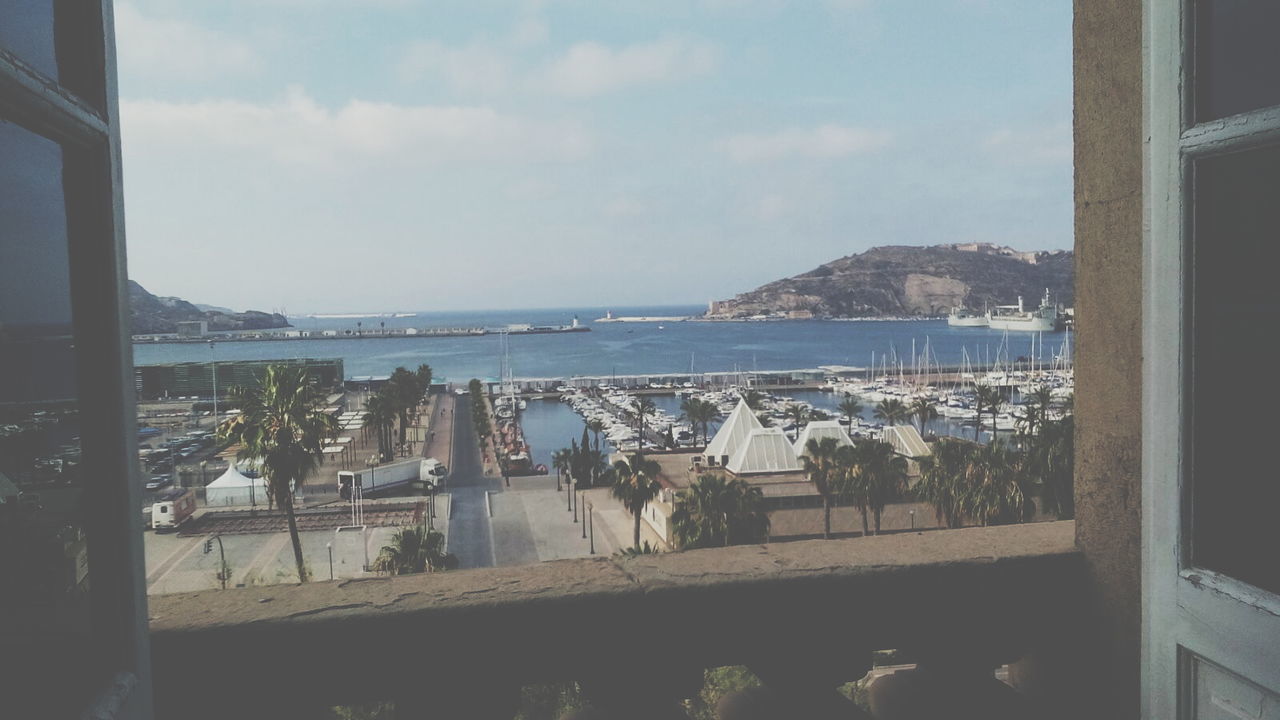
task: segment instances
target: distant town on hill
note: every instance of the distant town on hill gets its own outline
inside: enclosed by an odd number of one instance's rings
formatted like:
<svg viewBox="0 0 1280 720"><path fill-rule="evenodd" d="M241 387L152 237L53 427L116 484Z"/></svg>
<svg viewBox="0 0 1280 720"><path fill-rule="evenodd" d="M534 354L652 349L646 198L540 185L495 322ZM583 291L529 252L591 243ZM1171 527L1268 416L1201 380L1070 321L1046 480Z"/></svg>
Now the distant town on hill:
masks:
<svg viewBox="0 0 1280 720"><path fill-rule="evenodd" d="M206 321L210 331L251 330L290 327L289 323L284 315L277 313L267 313L252 310L238 313L223 309L204 309L181 298L156 296L131 279L129 285L132 334L148 334L173 333L177 331L177 323L185 321Z"/></svg>
<svg viewBox="0 0 1280 720"><path fill-rule="evenodd" d="M839 318L937 316L945 314L953 307L965 307L981 311L986 306L1015 303L1021 295L1030 306L1037 305L1047 288L1055 302L1070 306L1074 300L1072 251L1022 251L987 243L928 246L883 246L837 259L805 273L769 283L729 299L710 302L706 318L729 319L761 315L797 318Z"/></svg>

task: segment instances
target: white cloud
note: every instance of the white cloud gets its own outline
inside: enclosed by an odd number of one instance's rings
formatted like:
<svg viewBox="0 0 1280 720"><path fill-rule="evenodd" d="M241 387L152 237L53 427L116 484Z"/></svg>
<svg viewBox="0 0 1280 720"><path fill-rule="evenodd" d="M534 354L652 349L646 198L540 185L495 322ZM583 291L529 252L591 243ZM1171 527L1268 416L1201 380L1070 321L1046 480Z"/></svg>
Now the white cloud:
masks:
<svg viewBox="0 0 1280 720"><path fill-rule="evenodd" d="M592 141L587 131L575 125L538 123L480 106L408 106L352 100L335 111L321 106L299 88L291 88L282 100L261 105L237 100L210 100L188 103L122 101L122 127L126 150L155 154L204 152L244 152L258 164L268 157L283 165L311 169L347 169L360 164L378 167L426 167L458 162L552 162L577 159L590 152Z"/></svg>
<svg viewBox="0 0 1280 720"><path fill-rule="evenodd" d="M705 43L671 37L615 49L596 42L579 42L543 69L541 81L552 93L573 97L593 96L630 86L682 79L711 73L718 65L718 53L715 47Z"/></svg>
<svg viewBox="0 0 1280 720"><path fill-rule="evenodd" d="M120 53L121 74L127 77L168 77L188 79L225 74L239 74L254 71L259 65L259 58L255 50L241 39L206 29L190 23L144 15L132 3L122 2L115 5L115 21Z"/></svg>
<svg viewBox="0 0 1280 720"><path fill-rule="evenodd" d="M1039 127L1006 128L993 132L981 141L982 147L1006 163L1022 165L1029 164L1059 164L1072 162L1073 144L1071 122L1064 121Z"/></svg>
<svg viewBox="0 0 1280 720"><path fill-rule="evenodd" d="M401 76L408 81L415 81L430 75L439 75L456 90L466 93L487 94L500 93L508 87L511 73L507 56L496 48L477 43L461 47L449 47L436 42L420 42L410 47L400 65Z"/></svg>
<svg viewBox="0 0 1280 720"><path fill-rule="evenodd" d="M818 159L832 159L879 150L889 144L892 138L888 132L861 128L827 124L814 128L791 128L772 134L740 134L731 136L721 141L717 147L735 161L744 163L775 160L794 157Z"/></svg>

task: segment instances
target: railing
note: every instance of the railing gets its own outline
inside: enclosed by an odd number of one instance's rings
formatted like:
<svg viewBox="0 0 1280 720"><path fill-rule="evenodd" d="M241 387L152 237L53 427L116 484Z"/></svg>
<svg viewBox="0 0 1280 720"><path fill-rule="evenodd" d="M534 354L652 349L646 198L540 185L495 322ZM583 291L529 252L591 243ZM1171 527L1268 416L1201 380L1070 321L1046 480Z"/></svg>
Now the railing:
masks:
<svg viewBox="0 0 1280 720"><path fill-rule="evenodd" d="M596 711L592 718L683 718L679 701L699 691L705 667L748 665L767 687L724 717L866 717L836 689L868 672L875 649L897 649L919 668L878 679L870 691L876 717L1025 717L1073 678L1045 678L1042 668L1062 669L1083 624L1083 568L1070 521L838 540L745 546L634 557L567 560L515 567L157 596L150 599L157 718L321 718L326 705L396 699L399 718L512 717L525 683L576 680ZM1020 693L994 678L994 668L1025 658L1009 672Z"/></svg>

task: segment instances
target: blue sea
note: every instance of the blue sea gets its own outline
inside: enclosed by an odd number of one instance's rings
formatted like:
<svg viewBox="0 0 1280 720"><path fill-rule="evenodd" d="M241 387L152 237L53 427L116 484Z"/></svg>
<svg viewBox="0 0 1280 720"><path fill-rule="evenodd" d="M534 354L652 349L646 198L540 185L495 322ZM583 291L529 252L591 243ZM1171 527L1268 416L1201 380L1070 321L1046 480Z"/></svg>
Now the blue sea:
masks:
<svg viewBox="0 0 1280 720"><path fill-rule="evenodd" d="M393 328L505 327L510 324L568 325L576 316L591 332L509 336L512 370L516 377L564 377L594 375L803 369L827 365L869 366L873 357L879 367L886 355L910 365L913 349L920 356L927 342L933 362L957 366L965 356L977 367L989 366L998 356L1012 359L1032 355L1033 335L974 328L949 328L945 320L907 321L827 321L594 323L610 309L617 316L688 316L702 313L704 306L581 308L440 313L422 312L403 317L290 318L295 327L312 331ZM500 377L501 348L499 335L472 337L401 337L382 339L309 339L218 343L212 350L206 343L135 344L134 364L243 359L342 358L347 378L386 375L400 365L411 369L429 363L438 380L464 383L472 377L490 379ZM553 401L530 401L522 422L535 462L550 465L550 453L581 436L582 420L565 404ZM1035 355L1048 364L1067 337L1065 333L1035 335ZM822 391L795 391L791 396L833 411L840 398ZM971 434L973 429L940 420L934 429L945 434ZM677 398L654 398L674 415L679 415Z"/></svg>
<svg viewBox="0 0 1280 720"><path fill-rule="evenodd" d="M914 321L820 321L617 323L593 323L611 309L617 316L684 316L702 313L704 306L660 306L650 307L579 308L441 313L420 312L408 317L290 318L296 328L310 330L345 330L391 328L505 327L510 324L567 325L576 317L592 331L580 333L510 336L511 362L516 377L569 377L579 375L635 374L799 369L830 365L868 366L874 356L879 367L886 353L910 364L913 339L917 355L929 344L931 357L945 365L960 364L964 350L975 366L989 365L999 353L1011 359L1032 354L1032 335L977 328L949 328L944 320ZM496 335L473 337L401 337L381 339L316 339L219 343L214 350L204 343L141 344L134 346L134 364L243 359L342 358L347 377L387 375L398 366L413 368L424 362L432 366L438 379L464 383L471 378L497 378L500 374L500 338ZM1058 350L1065 333L1037 335L1037 355L1047 362ZM1008 353L1000 349L1007 336Z"/></svg>

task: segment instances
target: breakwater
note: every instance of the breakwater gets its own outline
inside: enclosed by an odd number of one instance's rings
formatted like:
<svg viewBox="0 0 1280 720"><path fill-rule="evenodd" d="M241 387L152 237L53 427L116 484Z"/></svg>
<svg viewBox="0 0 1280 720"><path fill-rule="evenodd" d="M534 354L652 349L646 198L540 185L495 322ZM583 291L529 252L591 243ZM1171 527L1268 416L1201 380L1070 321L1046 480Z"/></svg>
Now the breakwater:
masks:
<svg viewBox="0 0 1280 720"><path fill-rule="evenodd" d="M428 328L424 329L408 328L380 331L329 331L291 330L263 331L241 331L230 333L210 333L198 336L182 336L170 334L154 335L136 335L132 337L133 344L155 344L227 342L295 341L337 339L349 340L480 337L492 335L532 335L589 332L591 328L584 326L567 326L563 327L536 327L511 329L491 328Z"/></svg>

